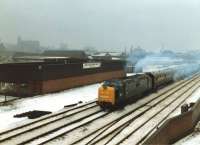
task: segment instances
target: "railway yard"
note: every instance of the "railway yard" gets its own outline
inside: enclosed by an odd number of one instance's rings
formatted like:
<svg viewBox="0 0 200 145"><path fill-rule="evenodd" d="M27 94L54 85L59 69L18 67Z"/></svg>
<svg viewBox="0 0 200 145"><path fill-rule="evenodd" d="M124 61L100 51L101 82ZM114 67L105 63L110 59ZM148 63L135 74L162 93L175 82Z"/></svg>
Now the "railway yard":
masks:
<svg viewBox="0 0 200 145"><path fill-rule="evenodd" d="M198 90L200 86L200 74L198 73L187 79L178 81L160 89L131 104L127 105L122 108L115 110L103 109L97 105L96 100L91 101L74 106L65 108L48 115L32 120L27 120L15 126L4 129L0 132L0 144L56 144L106 144L144 144L150 135L154 132L168 119L180 113L180 107L192 96L194 92Z"/></svg>
<svg viewBox="0 0 200 145"><path fill-rule="evenodd" d="M17 144L34 144L32 145L55 144L100 144L98 145L107 144L111 145L120 144L147 144L158 141L158 144L163 144L162 140L169 139L165 143L174 143L178 140L177 136L185 137L185 133L189 134L196 124L200 114L198 110L200 101L188 101L200 87L200 72L199 74L200 65L189 63L194 69L185 71L189 64L165 65L156 69L156 64L153 70L143 71L136 73L126 73L126 62L122 60L75 59L64 57L49 57L39 56L31 58L31 62L18 62L1 64L0 69L0 119L0 144L4 145ZM176 123L174 128L168 130L176 133L170 133L169 137L160 135L159 139L152 138L157 135L162 128L166 128L166 122L180 115L185 116L189 116L186 127L177 127L185 123L184 121L179 124ZM185 105L195 102L194 107ZM184 105L186 106L184 112L183 111ZM38 61L32 61L33 58Z"/></svg>
<svg viewBox="0 0 200 145"><path fill-rule="evenodd" d="M0 32L0 145L200 145L200 44L199 40L200 36L199 26L200 22L200 1L196 0L186 1L174 0L168 1L150 0L130 0L126 1L120 0L100 1L88 0L84 1L54 0L49 1L32 0L28 1L6 0L0 0L1 19Z"/></svg>

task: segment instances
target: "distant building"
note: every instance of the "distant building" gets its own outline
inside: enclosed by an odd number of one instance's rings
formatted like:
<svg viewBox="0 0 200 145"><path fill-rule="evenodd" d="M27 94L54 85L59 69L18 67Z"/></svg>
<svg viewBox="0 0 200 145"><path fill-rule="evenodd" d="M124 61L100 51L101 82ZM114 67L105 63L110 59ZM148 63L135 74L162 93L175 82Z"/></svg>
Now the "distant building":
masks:
<svg viewBox="0 0 200 145"><path fill-rule="evenodd" d="M146 51L139 46L138 47L132 50L132 54L131 55L135 57L141 59L139 58L144 58L146 55L147 54Z"/></svg>
<svg viewBox="0 0 200 145"><path fill-rule="evenodd" d="M17 42L17 49L18 47L19 51L28 52L36 52L40 51L40 42L39 41L29 40L22 40L21 37L18 37Z"/></svg>
<svg viewBox="0 0 200 145"><path fill-rule="evenodd" d="M112 56L108 53L100 53L92 55L92 58L101 60L102 59L107 60L111 60L112 58Z"/></svg>
<svg viewBox="0 0 200 145"><path fill-rule="evenodd" d="M6 50L6 49L3 43L0 43L0 52L2 52Z"/></svg>
<svg viewBox="0 0 200 145"><path fill-rule="evenodd" d="M14 52L13 55L13 57L17 57L30 56L40 56L40 54L39 53L35 53L25 52Z"/></svg>
<svg viewBox="0 0 200 145"><path fill-rule="evenodd" d="M147 52L143 49L138 46L137 48L131 50L131 54L130 52L129 57L134 57L132 58L139 59L144 58L147 54Z"/></svg>
<svg viewBox="0 0 200 145"><path fill-rule="evenodd" d="M129 61L134 65L136 65L138 61L144 58L148 53L143 49L139 46L134 49L132 49L130 54L129 55L127 60Z"/></svg>
<svg viewBox="0 0 200 145"><path fill-rule="evenodd" d="M68 62L66 61L70 58L66 57L52 57L38 56L20 56L22 57L18 56L20 57L13 57L13 61L16 62Z"/></svg>
<svg viewBox="0 0 200 145"><path fill-rule="evenodd" d="M169 50L161 50L160 52L163 56L170 57L176 57L176 55L173 51Z"/></svg>
<svg viewBox="0 0 200 145"><path fill-rule="evenodd" d="M42 55L44 56L53 57L66 57L73 58L84 59L88 58L88 57L84 51L80 50L48 50L44 51Z"/></svg>
<svg viewBox="0 0 200 145"><path fill-rule="evenodd" d="M99 52L95 49L96 48L91 46L88 46L84 47L84 49L85 53L89 55L92 55Z"/></svg>
<svg viewBox="0 0 200 145"><path fill-rule="evenodd" d="M99 59L112 60L125 60L126 58L126 57L125 53L113 52L99 52L101 53L97 53L91 56L95 59Z"/></svg>

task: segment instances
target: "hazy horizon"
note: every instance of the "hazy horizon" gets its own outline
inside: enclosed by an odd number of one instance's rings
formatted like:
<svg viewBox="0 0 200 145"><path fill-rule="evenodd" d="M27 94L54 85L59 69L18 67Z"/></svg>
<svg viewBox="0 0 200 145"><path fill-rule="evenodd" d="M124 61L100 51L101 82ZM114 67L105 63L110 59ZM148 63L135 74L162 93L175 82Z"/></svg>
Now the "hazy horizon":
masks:
<svg viewBox="0 0 200 145"><path fill-rule="evenodd" d="M85 46L93 46L98 49L113 48L115 49L128 48L132 45L135 47L139 45L148 50L159 50L162 46L167 49L176 50L200 49L200 28L200 1L196 0L168 0L164 1L158 0L103 0L99 1L91 0L50 0L1 0L0 3L0 16L1 20L0 27L0 40L9 43L16 43L17 36L21 36L24 40L39 40L43 46L57 46L61 43L65 43L72 48L81 48Z"/></svg>

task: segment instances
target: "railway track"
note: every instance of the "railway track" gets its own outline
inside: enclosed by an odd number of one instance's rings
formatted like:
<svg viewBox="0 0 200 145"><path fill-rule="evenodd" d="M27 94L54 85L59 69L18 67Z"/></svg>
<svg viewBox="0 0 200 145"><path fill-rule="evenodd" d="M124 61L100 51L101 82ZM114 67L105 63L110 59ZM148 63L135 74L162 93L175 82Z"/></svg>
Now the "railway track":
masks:
<svg viewBox="0 0 200 145"><path fill-rule="evenodd" d="M124 127L123 133L121 130L117 136L115 136L115 140L110 141L109 143L112 144L116 144L114 143L121 144L130 144L130 143L134 144L138 144L142 143L153 130L157 130L155 129L162 124L172 112L176 110L179 106L185 102L185 100L189 98L200 85L199 84L195 85L194 83L195 86L190 87L173 99L169 99L171 100L165 104L164 103L162 107L159 103L159 110L158 107L154 108L149 112L143 116L135 120L135 125L134 122L130 123L125 129ZM139 120L143 119L145 120L140 122L139 121ZM151 117L147 118L147 115L148 117L150 113ZM124 132L126 132L126 135L121 135L125 133ZM136 122L139 122L137 125L136 127Z"/></svg>
<svg viewBox="0 0 200 145"><path fill-rule="evenodd" d="M175 110L196 90L199 86L200 78L198 77L194 82L189 85L186 85L186 88L179 88L179 90L173 93L168 94L165 98L160 100L156 102L155 100L149 104L145 107L138 109L141 111L135 111L130 114L127 116L119 120L114 120L108 124L89 134L72 143L73 144L122 144L120 143L127 144L138 144L140 143L154 130ZM173 106L175 107L171 107L171 104L173 104L177 102L178 101L179 102ZM162 113L163 114L159 115L162 111L166 112L166 115ZM184 97L180 97L181 95L186 96ZM167 111L165 111L166 109L168 107ZM158 122L155 120L159 120ZM176 96L173 95L178 95Z"/></svg>
<svg viewBox="0 0 200 145"><path fill-rule="evenodd" d="M149 99L145 102L141 101L139 105L130 106L134 108L127 113L121 116L118 113L118 117L114 118L112 115L112 120L111 122L108 115L107 119L105 117L104 120L109 120L107 123L104 123L103 118L101 121L95 123L98 124L96 125L101 124L101 123L105 125L99 125L99 128L94 129L95 125L88 127L88 131L90 127L91 128L89 132L84 132L84 134L87 134L83 137L79 137L83 131L81 131L81 129L78 130L73 133L71 131L72 135L71 136L68 134L65 140L67 144L102 144L101 140L106 139L108 141L112 139L113 140L116 134L117 135L118 134L124 129L132 122L144 114L151 108L162 101L166 99L166 97L170 97L171 95L176 93L177 91L186 86L193 81L199 78L198 76L197 76L192 79L187 81L183 81L180 83L178 83L172 87L171 87L157 95L158 96L153 96L152 99L149 95ZM44 140L40 143L42 144L47 143L52 140L55 140L56 136L54 136L54 137ZM115 126L115 130L111 132L107 134L104 133L107 132L114 127ZM63 132L60 136L62 136L66 133ZM74 137L74 135L72 134L76 134L78 137ZM156 103L154 105L149 103L154 103L152 102ZM80 135L78 135L78 132L80 132ZM120 121L121 125L119 125L119 123ZM59 137L58 133L57 137ZM118 124L118 125L117 127L116 124ZM56 141L55 144L57 144Z"/></svg>
<svg viewBox="0 0 200 145"><path fill-rule="evenodd" d="M103 111L96 105L96 101L86 104L68 109L59 112L55 114L48 115L36 120L22 125L15 128L10 129L0 133L0 144L43 144L48 143L53 144L57 144L61 141L60 138L68 144L111 144L116 143L118 144L127 142L132 137L134 133L139 131L141 127L142 127L152 120L155 116L155 109L158 109L161 113L165 108L171 106L168 104L178 101L181 95L188 94L185 92L190 92L190 94L198 87L198 83L200 80L199 75L195 75L194 77L188 80L178 82L174 84L163 89L157 93L154 93L148 96L148 97L126 107L123 111L107 112ZM155 125L139 140L137 140L137 143L141 143L153 130L167 118L165 114L165 117L160 120L160 122ZM124 136L124 131L128 129L132 124L136 125L130 130L128 135ZM183 102L185 98L189 97L189 93L183 100L178 103L171 111L172 112L176 108ZM144 121L139 125L137 120L142 119L142 116ZM160 109L156 108L160 106ZM158 116L159 112L156 113ZM189 91L194 90L191 92ZM164 107L163 109L162 104Z"/></svg>
<svg viewBox="0 0 200 145"><path fill-rule="evenodd" d="M89 117L89 116L93 116L101 112L101 110L97 104L96 106L96 101L94 101L89 103L72 108L58 112L58 113L45 116L41 118L19 126L14 128L9 129L0 133L0 144L3 143L8 144L10 143L19 144L29 138L30 139L36 138L38 137L37 135L45 134L47 129L43 129L42 133L41 131L42 127L49 128L47 127L51 127L51 130L55 130L59 128L56 124L60 124L60 127L63 126L72 124ZM24 139L24 135L26 135L29 137L25 138Z"/></svg>

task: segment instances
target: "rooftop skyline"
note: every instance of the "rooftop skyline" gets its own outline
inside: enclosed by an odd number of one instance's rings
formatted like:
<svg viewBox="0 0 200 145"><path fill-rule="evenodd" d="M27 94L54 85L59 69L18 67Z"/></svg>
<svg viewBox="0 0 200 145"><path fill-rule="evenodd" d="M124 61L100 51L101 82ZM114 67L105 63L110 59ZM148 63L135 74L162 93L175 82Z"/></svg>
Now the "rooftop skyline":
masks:
<svg viewBox="0 0 200 145"><path fill-rule="evenodd" d="M103 48L117 48L122 49L131 47L131 45L136 46L140 45L141 47L150 51L158 50L163 47L171 49L177 49L178 51L192 49L200 49L200 44L199 40L200 36L200 31L199 27L200 23L200 1L196 0L166 0L168 1L152 0L103 0L99 1L95 0L58 0L60 1L52 0L29 0L28 2L25 0L0 0L0 16L1 20L0 27L0 38L3 42L16 43L16 39L18 35L27 40L39 40L41 45L50 46L57 46L62 43L64 43L73 48L82 48L85 46L93 46L98 49Z"/></svg>

